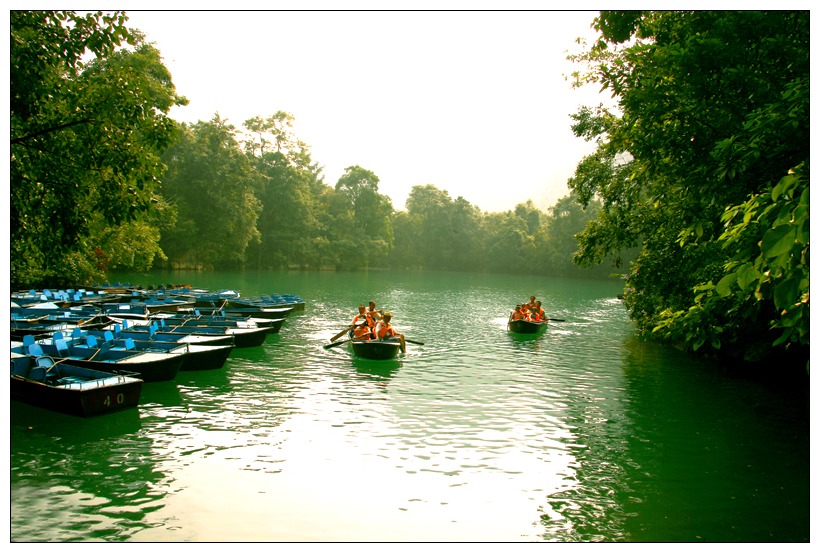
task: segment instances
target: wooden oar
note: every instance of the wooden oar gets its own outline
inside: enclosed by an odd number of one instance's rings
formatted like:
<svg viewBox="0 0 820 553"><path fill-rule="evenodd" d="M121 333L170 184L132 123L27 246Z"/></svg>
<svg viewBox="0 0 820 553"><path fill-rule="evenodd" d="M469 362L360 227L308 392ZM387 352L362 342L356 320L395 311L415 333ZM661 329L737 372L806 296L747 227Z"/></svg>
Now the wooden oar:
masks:
<svg viewBox="0 0 820 553"><path fill-rule="evenodd" d="M563 319L560 319L546 318L546 322L567 322Z"/></svg>
<svg viewBox="0 0 820 553"><path fill-rule="evenodd" d="M424 345L424 342L418 341L413 340L405 337L405 341L408 343L419 345Z"/></svg>
<svg viewBox="0 0 820 553"><path fill-rule="evenodd" d="M350 341L350 339L346 339L340 341L327 344L322 347L325 349L329 349L340 345L346 343Z"/></svg>
<svg viewBox="0 0 820 553"><path fill-rule="evenodd" d="M330 341L334 342L344 334L350 331L350 330L355 327L353 325L349 325L349 326L339 333L333 337L332 337Z"/></svg>

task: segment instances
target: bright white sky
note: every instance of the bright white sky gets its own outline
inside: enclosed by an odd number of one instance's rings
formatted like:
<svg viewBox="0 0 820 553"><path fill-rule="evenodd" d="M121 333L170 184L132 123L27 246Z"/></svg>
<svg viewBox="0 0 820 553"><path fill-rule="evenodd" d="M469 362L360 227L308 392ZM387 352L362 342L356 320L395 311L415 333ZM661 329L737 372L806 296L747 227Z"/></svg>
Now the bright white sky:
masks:
<svg viewBox="0 0 820 553"><path fill-rule="evenodd" d="M282 109L295 117L294 135L310 146L313 160L324 168L325 183L333 186L348 166L359 165L380 177L379 191L391 197L395 208L402 209L413 185L432 184L489 212L505 211L530 198L543 210L568 193L566 183L579 161L594 148L571 133L569 116L581 106L600 103L597 93L573 90L565 77L576 68L566 60L567 51L577 52L576 36L594 36L589 27L597 12L431 11L128 11L130 26L142 30L161 53L179 93L189 99L190 105L172 110L173 119L188 122L211 119L216 113L238 127L251 116L267 117Z"/></svg>

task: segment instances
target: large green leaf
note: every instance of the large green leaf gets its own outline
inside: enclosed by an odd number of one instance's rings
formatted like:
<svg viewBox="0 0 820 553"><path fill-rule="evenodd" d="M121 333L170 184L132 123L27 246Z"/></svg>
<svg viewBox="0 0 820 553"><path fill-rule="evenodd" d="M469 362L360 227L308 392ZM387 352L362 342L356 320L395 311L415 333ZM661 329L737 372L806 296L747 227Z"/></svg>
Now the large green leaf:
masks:
<svg viewBox="0 0 820 553"><path fill-rule="evenodd" d="M734 272L726 275L718 282L716 286L716 290L719 295L724 297L731 294L731 288L733 284L737 281L738 274Z"/></svg>
<svg viewBox="0 0 820 553"><path fill-rule="evenodd" d="M770 229L764 236L762 242L762 252L765 258L769 259L778 257L790 251L795 244L796 230L792 225L786 224Z"/></svg>

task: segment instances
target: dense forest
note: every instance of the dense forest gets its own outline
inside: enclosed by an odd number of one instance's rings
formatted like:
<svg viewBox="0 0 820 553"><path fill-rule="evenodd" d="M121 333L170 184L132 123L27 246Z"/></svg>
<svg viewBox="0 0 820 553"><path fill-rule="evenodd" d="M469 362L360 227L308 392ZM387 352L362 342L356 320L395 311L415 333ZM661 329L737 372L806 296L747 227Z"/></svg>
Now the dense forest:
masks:
<svg viewBox="0 0 820 553"><path fill-rule="evenodd" d="M597 201L585 207L567 197L545 213L528 201L505 213L488 213L432 184L415 185L402 210L379 190L379 177L366 168L351 164L337 183L325 184L320 164L312 158L309 146L293 134L293 116L281 111L248 119L238 128L215 114L211 120L182 125L167 116L172 105L185 105L157 51L138 30L128 29L126 13L79 15L71 12L12 12L12 284L16 287L86 283L102 279L106 270L148 270L152 268L290 268L355 270L375 267L483 271L606 277L618 269L612 265L585 271L573 264L574 236L596 215Z"/></svg>
<svg viewBox="0 0 820 553"><path fill-rule="evenodd" d="M643 332L697 349L756 360L769 356L776 366L788 350L808 359L809 325L809 12L701 11L693 12L602 12L595 22L601 39L576 59L586 68L576 73L576 83L595 83L617 98L617 111L588 107L575 115L575 134L597 142L597 150L579 164L569 186L583 203L601 201L600 213L579 236L578 262L595 264L614 252L639 245L641 249L627 276L625 299L632 318Z"/></svg>
<svg viewBox="0 0 820 553"><path fill-rule="evenodd" d="M325 184L320 163L294 134L292 115L279 111L249 119L237 128L216 114L211 120L183 125L169 117L170 108L188 103L177 91L157 49L137 30L128 28L126 13L12 11L10 59L11 209L10 280L13 288L72 285L100 280L109 269L146 270L156 267L330 268L348 270L376 267L507 272L570 276L626 274L625 302L641 332L696 349L761 359L771 353L807 351L809 336L808 246L809 116L809 13L784 11L603 12L593 21L600 38L576 57L575 85L593 84L611 93L615 107L588 106L573 115L575 135L596 143L597 150L578 164L566 196L545 213L528 201L507 212L488 213L432 183L414 185L403 210L379 191L379 176L353 162L337 183Z"/></svg>

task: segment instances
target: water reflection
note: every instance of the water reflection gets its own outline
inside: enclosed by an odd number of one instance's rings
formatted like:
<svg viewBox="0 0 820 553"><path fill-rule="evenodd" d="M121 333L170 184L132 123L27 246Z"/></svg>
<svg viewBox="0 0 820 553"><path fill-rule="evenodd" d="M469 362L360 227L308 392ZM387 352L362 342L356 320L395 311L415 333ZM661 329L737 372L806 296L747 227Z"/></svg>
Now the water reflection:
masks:
<svg viewBox="0 0 820 553"><path fill-rule="evenodd" d="M402 361L398 359L384 360L377 361L353 357L352 364L355 368L357 373L371 377L376 377L376 379L382 381L386 384L398 371L402 365Z"/></svg>
<svg viewBox="0 0 820 553"><path fill-rule="evenodd" d="M151 449L151 439L146 436L138 410L125 411L91 419L84 419L50 412L13 402L11 406L11 474L14 485L11 490L13 541L54 541L123 540L131 536L133 523L141 520L150 512L159 508L165 495L159 488L166 475L157 470L156 458Z"/></svg>
<svg viewBox="0 0 820 553"><path fill-rule="evenodd" d="M131 420L105 417L92 424L17 405L12 409L12 535L14 540L215 541L694 541L690 536L756 537L780 524L782 540L800 538L808 507L808 431L795 412L747 388L711 379L714 374L627 338L634 333L615 294L618 287L513 277L369 272L352 279L340 274L259 271L235 274L171 275L164 282L193 280L205 288L237 287L251 295L281 288L310 299L310 312L293 318L261 347L234 351L223 370L179 374L175 382L146 385L144 401ZM322 348L352 318L357 305L371 299L397 313L396 328L426 345L408 347L407 354L387 363L355 359L346 348ZM535 339L516 340L506 332L509 308L534 293L544 298L551 316L564 318Z"/></svg>

